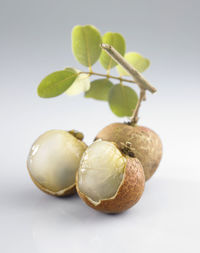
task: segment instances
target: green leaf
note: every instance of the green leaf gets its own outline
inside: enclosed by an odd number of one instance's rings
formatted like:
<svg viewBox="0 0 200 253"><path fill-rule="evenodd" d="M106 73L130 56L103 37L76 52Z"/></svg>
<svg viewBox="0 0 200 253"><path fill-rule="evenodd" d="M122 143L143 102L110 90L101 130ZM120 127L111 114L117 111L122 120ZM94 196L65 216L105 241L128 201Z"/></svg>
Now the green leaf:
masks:
<svg viewBox="0 0 200 253"><path fill-rule="evenodd" d="M85 97L88 98L92 98L98 100L108 101L108 97L110 89L114 86L113 85L111 81L107 79L98 79L91 82L91 86L89 90L85 93Z"/></svg>
<svg viewBox="0 0 200 253"><path fill-rule="evenodd" d="M43 98L49 98L57 96L61 94L67 90L72 84L75 80L77 78L78 74L74 69L69 68L64 70L52 73L44 78L39 85L37 91L38 95Z"/></svg>
<svg viewBox="0 0 200 253"><path fill-rule="evenodd" d="M130 53L126 53L124 58L125 58L127 62L131 65L137 70L140 72L142 72L148 68L150 64L150 61L146 58L145 58L141 55L139 53L133 52L128 52ZM122 66L118 65L117 68L118 73L122 76L130 76L130 75Z"/></svg>
<svg viewBox="0 0 200 253"><path fill-rule="evenodd" d="M126 48L125 40L124 39L122 35L118 33L106 32L108 33L105 33L102 39L103 43L104 43L108 44L112 46L123 56L124 56ZM118 64L103 50L102 50L100 58L100 62L103 67L107 70L108 70L116 66Z"/></svg>
<svg viewBox="0 0 200 253"><path fill-rule="evenodd" d="M121 85L123 84L119 84L112 87L109 94L109 105L113 113L120 117L129 116L131 116L137 104L138 98L138 97L135 91L131 88L127 86Z"/></svg>
<svg viewBox="0 0 200 253"><path fill-rule="evenodd" d="M90 89L90 82L89 75L87 74L82 73L78 75L78 76L73 83L66 91L65 93L68 95L72 96L73 95L77 95ZM81 71L76 69L77 74L78 73L81 72Z"/></svg>
<svg viewBox="0 0 200 253"><path fill-rule="evenodd" d="M100 56L101 52L100 44L102 43L101 35L97 29L94 26L90 25L87 25L83 26L75 26L72 31L72 47L73 53L78 61L79 61L82 65L90 67L97 61Z"/></svg>

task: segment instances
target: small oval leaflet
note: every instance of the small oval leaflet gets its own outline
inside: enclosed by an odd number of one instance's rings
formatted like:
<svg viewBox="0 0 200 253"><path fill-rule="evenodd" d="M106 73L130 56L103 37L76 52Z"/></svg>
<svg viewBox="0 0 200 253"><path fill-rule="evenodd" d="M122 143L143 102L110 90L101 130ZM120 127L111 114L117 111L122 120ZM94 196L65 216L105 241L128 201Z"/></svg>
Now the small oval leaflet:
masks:
<svg viewBox="0 0 200 253"><path fill-rule="evenodd" d="M126 45L125 40L121 34L117 33L108 32L104 34L102 38L103 43L104 43L108 44L112 46L123 56L124 56L126 48ZM107 70L109 70L117 65L117 63L113 60L112 59L105 51L102 51L100 57L100 62L103 67Z"/></svg>
<svg viewBox="0 0 200 253"><path fill-rule="evenodd" d="M142 72L146 70L149 66L150 65L150 61L146 58L145 58L141 55L139 53L133 52L128 52L130 53L126 53L124 57L127 62L131 65L137 70L140 72ZM121 66L119 65L116 67L118 72L121 76L130 76L130 74Z"/></svg>
<svg viewBox="0 0 200 253"><path fill-rule="evenodd" d="M93 26L92 25L78 26L80 25L73 27L72 34L72 47L73 53L76 58L81 64L85 66L90 67L99 59L101 52L100 44L102 43L101 35L97 29Z"/></svg>
<svg viewBox="0 0 200 253"><path fill-rule="evenodd" d="M109 106L113 113L120 117L128 116L132 116L133 111L137 105L138 97L136 93L133 89L128 86L125 86L121 84L117 84L111 88L109 95Z"/></svg>
<svg viewBox="0 0 200 253"><path fill-rule="evenodd" d="M92 98L97 100L108 101L108 97L110 90L113 86L112 82L110 80L106 79L98 79L91 82L91 84L90 89L85 93L85 97L88 98Z"/></svg>
<svg viewBox="0 0 200 253"><path fill-rule="evenodd" d="M79 74L71 86L67 89L65 93L70 96L77 95L90 89L90 82L89 75L84 73L80 73L82 74ZM75 69L76 72L79 73L82 71Z"/></svg>
<svg viewBox="0 0 200 253"><path fill-rule="evenodd" d="M78 75L78 74L75 70L71 68L67 68L67 69L61 71L57 71L52 73L44 78L39 85L37 91L39 96L43 98L48 98L55 97L65 92L72 84L76 79Z"/></svg>

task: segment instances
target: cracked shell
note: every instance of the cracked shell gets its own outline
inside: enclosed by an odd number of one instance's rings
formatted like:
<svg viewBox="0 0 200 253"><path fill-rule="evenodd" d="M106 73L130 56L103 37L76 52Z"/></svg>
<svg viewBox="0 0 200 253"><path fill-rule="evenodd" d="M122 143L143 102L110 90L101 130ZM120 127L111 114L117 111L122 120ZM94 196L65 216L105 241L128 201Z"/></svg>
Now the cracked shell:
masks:
<svg viewBox="0 0 200 253"><path fill-rule="evenodd" d="M103 141L97 141L90 145L84 153L81 160L79 169L78 169L76 177L76 184L77 192L82 200L91 207L99 211L107 213L119 213L124 211L136 204L141 197L144 190L145 180L143 169L141 163L137 158L133 158L123 155L118 149L114 143Z"/></svg>

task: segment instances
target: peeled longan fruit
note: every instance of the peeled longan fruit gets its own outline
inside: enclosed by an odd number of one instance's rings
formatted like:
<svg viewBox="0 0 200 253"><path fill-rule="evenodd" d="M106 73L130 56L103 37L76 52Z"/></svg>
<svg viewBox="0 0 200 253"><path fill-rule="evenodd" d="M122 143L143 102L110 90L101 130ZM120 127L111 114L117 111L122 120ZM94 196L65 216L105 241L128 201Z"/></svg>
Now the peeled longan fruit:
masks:
<svg viewBox="0 0 200 253"><path fill-rule="evenodd" d="M105 141L96 141L87 148L81 159L80 166L77 172L76 183L77 192L82 200L91 207L99 211L110 213L119 213L133 206L140 198L144 190L145 179L143 169L140 161L136 158L132 158L121 153L114 143Z"/></svg>
<svg viewBox="0 0 200 253"><path fill-rule="evenodd" d="M150 129L146 127L140 126L133 126L123 123L114 123L107 126L100 131L97 135L95 139L101 139L107 141L115 142L120 150L125 153L131 156L139 159L143 167L145 176L145 180L147 180L153 175L157 168L160 162L162 155L162 145L161 141L159 137L155 132Z"/></svg>
<svg viewBox="0 0 200 253"><path fill-rule="evenodd" d="M76 172L79 166L81 157L87 146L82 140L83 136L81 133L74 131L54 130L50 130L41 135L33 144L29 153L27 161L27 165L29 173L34 183L43 191L49 194L57 196L63 196L71 194L76 191L75 184L75 178Z"/></svg>

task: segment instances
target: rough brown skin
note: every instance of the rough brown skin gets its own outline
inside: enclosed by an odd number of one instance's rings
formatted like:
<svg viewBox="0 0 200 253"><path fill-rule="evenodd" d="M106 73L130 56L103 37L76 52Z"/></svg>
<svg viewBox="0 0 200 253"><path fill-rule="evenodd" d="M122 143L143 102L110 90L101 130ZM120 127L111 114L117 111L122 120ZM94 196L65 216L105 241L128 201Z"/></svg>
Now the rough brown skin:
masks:
<svg viewBox="0 0 200 253"><path fill-rule="evenodd" d="M81 199L87 204L91 207L99 211L107 213L119 213L124 211L136 204L137 202L141 197L144 190L145 181L144 172L142 166L140 162L137 158L133 158L127 157L127 162L124 174L124 177L117 192L113 198L105 200L102 200L98 205L94 205L84 194L80 192L78 185L78 172L76 175L76 184L77 192Z"/></svg>
<svg viewBox="0 0 200 253"><path fill-rule="evenodd" d="M95 139L101 139L107 141L115 142L120 150L125 153L128 154L127 150L131 150L132 155L140 160L143 167L146 181L153 175L157 168L160 162L162 155L162 145L161 141L159 137L155 132L148 128L140 126L132 126L127 124L121 123L114 123L107 126L100 131L97 135Z"/></svg>
<svg viewBox="0 0 200 253"><path fill-rule="evenodd" d="M71 186L68 187L68 188L61 190L57 192L54 192L47 189L36 181L31 174L29 170L28 168L28 170L29 174L32 180L37 187L42 191L50 195L56 196L58 197L62 197L71 195L76 193L76 188L75 183Z"/></svg>

